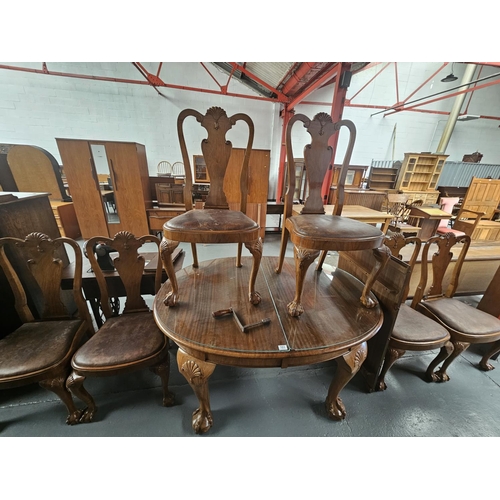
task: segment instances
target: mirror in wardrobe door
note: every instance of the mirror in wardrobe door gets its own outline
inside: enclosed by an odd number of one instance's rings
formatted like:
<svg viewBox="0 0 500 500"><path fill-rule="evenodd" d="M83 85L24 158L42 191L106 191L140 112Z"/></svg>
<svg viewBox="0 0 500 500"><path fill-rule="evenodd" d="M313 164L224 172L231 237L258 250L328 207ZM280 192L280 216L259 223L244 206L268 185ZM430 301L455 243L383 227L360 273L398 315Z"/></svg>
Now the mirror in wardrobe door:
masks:
<svg viewBox="0 0 500 500"><path fill-rule="evenodd" d="M99 187L105 210L105 212L108 224L118 224L120 221L117 204L115 199L113 177L111 173L109 161L106 152L105 144L90 144L92 157L98 180ZM114 234L112 229L110 227L110 234Z"/></svg>

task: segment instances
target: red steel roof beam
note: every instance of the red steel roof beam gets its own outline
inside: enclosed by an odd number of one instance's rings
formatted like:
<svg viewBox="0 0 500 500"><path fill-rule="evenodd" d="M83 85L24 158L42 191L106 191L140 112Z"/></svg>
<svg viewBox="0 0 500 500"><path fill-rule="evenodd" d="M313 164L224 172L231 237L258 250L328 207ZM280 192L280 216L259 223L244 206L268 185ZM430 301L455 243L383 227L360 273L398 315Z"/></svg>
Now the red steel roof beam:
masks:
<svg viewBox="0 0 500 500"><path fill-rule="evenodd" d="M330 79L335 76L339 76L342 65L342 63L338 63L321 77L316 80L304 91L295 97L288 105L289 109L291 109L302 101L310 94L319 87L326 81Z"/></svg>
<svg viewBox="0 0 500 500"><path fill-rule="evenodd" d="M315 63L311 62L302 62L295 72L291 75L289 79L287 80L282 88L282 93L287 94L296 85L301 82L303 78L310 70L314 68Z"/></svg>
<svg viewBox="0 0 500 500"><path fill-rule="evenodd" d="M358 92L353 95L348 101L346 99L346 103L349 102L349 103L363 90L378 76L392 63L389 62L379 71L363 86L358 90Z"/></svg>
<svg viewBox="0 0 500 500"><path fill-rule="evenodd" d="M234 68L238 70L245 74L261 85L277 95L278 101L283 102L288 102L289 98L281 92L267 83L262 80L255 75L244 67L233 62L228 63Z"/></svg>

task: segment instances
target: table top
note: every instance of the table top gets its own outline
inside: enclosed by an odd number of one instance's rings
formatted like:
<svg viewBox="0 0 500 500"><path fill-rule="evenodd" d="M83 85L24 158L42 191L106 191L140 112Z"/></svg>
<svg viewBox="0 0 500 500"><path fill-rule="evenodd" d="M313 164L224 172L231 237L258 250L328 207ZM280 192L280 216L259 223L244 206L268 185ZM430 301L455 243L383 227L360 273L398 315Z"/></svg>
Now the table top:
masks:
<svg viewBox="0 0 500 500"><path fill-rule="evenodd" d="M358 205L344 205L342 211L342 216L359 220L376 218L382 220L392 219L393 215L386 212L378 211L364 206ZM325 213L330 215L333 214L334 205L324 205ZM302 209L303 205L294 205L293 208L295 214L299 214L301 209Z"/></svg>
<svg viewBox="0 0 500 500"><path fill-rule="evenodd" d="M289 316L286 305L293 298L295 290L295 264L292 258L286 258L281 274L275 274L278 257L263 257L256 282L256 289L263 299L257 307L248 302L248 284L252 261L252 257L243 257L241 269L236 267L234 258L224 258L201 262L197 270L190 266L177 272L180 302L174 307L164 306L163 300L171 288L170 281L165 282L154 300L153 309L156 321L160 329L187 352L195 357L216 363L243 366L285 366L309 364L335 358L372 337L379 329L382 323L382 311L378 304L372 309L365 309L359 300L364 285L348 273L337 269L331 278L323 272L317 273L311 265L304 282L303 301L305 312L298 318ZM231 314L214 319L212 312L232 308L243 325L254 324L268 317L271 321L242 333Z"/></svg>
<svg viewBox="0 0 500 500"><path fill-rule="evenodd" d="M449 213L437 208L429 207L411 207L411 214L424 216L424 218L433 219L442 219L451 218L452 214Z"/></svg>

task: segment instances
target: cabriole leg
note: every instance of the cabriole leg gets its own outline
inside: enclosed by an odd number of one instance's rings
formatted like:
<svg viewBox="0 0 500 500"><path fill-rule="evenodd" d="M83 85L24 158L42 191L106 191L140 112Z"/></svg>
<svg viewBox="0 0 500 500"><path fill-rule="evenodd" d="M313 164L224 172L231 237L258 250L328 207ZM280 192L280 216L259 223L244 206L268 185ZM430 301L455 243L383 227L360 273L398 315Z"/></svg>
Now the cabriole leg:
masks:
<svg viewBox="0 0 500 500"><path fill-rule="evenodd" d="M377 390L382 391L387 389L387 386L385 382L385 376L394 363L402 356L403 356L406 351L401 349L397 349L389 346L386 353L383 366L377 382Z"/></svg>
<svg viewBox="0 0 500 500"><path fill-rule="evenodd" d="M249 301L254 305L258 305L261 301L261 297L259 293L255 291L255 284L260 265L261 260L262 256L263 247L261 238L259 236L258 240L249 243L245 243L245 247L249 250L253 257L253 262L249 284Z"/></svg>
<svg viewBox="0 0 500 500"><path fill-rule="evenodd" d="M66 386L71 392L75 396L85 403L87 406L83 411L79 419L79 423L88 423L92 421L97 409L94 399L92 397L83 386L86 377L79 375L73 371L66 380Z"/></svg>
<svg viewBox="0 0 500 500"><path fill-rule="evenodd" d="M172 254L179 244L179 242L170 240L163 238L160 247L160 253L163 265L171 284L172 290L167 295L164 300L164 304L171 307L175 306L178 302L178 285L172 260Z"/></svg>
<svg viewBox="0 0 500 500"><path fill-rule="evenodd" d="M327 397L325 403L327 413L330 419L341 420L346 417L346 411L343 403L339 396L340 392L359 370L366 357L368 352L367 347L367 343L365 342L356 347L354 347L347 353L337 359L337 371L330 385Z"/></svg>
<svg viewBox="0 0 500 500"><path fill-rule="evenodd" d="M200 407L193 412L192 421L192 426L196 434L206 433L212 427L213 423L212 413L210 408L208 384L208 380L215 368L215 364L197 359L189 355L179 348L177 354L177 361L180 373L185 377L195 393L199 401Z"/></svg>

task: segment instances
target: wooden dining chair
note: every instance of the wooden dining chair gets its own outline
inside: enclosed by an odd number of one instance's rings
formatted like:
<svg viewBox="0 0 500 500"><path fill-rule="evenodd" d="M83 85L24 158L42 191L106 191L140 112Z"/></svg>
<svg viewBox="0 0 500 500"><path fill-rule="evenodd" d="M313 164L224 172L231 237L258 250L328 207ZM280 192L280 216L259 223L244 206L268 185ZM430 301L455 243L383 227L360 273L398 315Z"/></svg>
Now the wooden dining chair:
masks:
<svg viewBox="0 0 500 500"><path fill-rule="evenodd" d="M241 255L243 243L253 257L253 263L249 285L249 301L256 306L262 299L254 287L262 255L262 241L259 235L260 225L246 215L248 184L248 164L253 142L254 130L253 122L248 115L241 113L229 117L221 107L211 107L204 115L192 109L186 109L179 114L177 123L178 133L185 171L184 201L186 212L167 221L163 226L163 237L161 245L161 255L165 269L169 277L172 288L164 300L165 304L172 307L179 303L179 292L171 257L173 251L182 241L191 243L193 258L193 267L198 267L196 243L237 243L238 247L236 263L237 267L241 267ZM202 209L193 209L192 192L192 171L183 130L183 122L188 117L194 117L207 132L207 137L201 141L201 148L210 179L210 189ZM227 132L240 120L247 124L249 131L247 144L242 164L238 166L239 174L231 176L238 179L229 187L240 192L240 200L236 209L230 209L224 189L231 170L229 167L232 148L231 142L226 139Z"/></svg>
<svg viewBox="0 0 500 500"><path fill-rule="evenodd" d="M289 121L286 132L287 165L288 171L284 205L283 225L279 261L276 272L280 274L289 238L293 244L296 272L296 287L294 299L288 304L288 313L292 316L299 317L304 311L301 301L304 279L308 268L322 252L317 270L321 269L321 265L328 250L352 250L375 249L382 247L384 236L381 230L368 224L341 216L344 200L344 185L355 141L356 131L354 124L347 119L334 123L328 113L318 113L312 120L302 114L296 114ZM330 138L340 131L343 126L349 130L349 140L339 176L337 187L337 201L332 215L326 214L321 193L322 185L328 169L333 164L333 148L328 144ZM307 144L304 149L304 156L306 168L306 180L309 192L299 215L293 215L293 196L295 189L295 164L291 139L293 125L300 120L312 138L311 144ZM367 282L361 298L362 303L368 308L374 305L369 297L369 292L378 272L387 259L386 254L382 252L374 273Z"/></svg>
<svg viewBox="0 0 500 500"><path fill-rule="evenodd" d="M161 378L163 393L163 406L172 406L175 398L168 388L170 362L168 349L169 341L156 325L153 314L140 293L140 287L146 261L138 250L146 243L154 243L159 248L159 240L154 236L146 235L138 238L126 231L120 231L113 239L99 236L89 239L85 245L86 253L99 286L101 306L106 320L94 336L75 353L71 361L72 371L67 380L66 384L73 394L88 405L80 420L87 422L92 421L97 410L96 402L83 385L86 377L102 377L127 373L148 367ZM121 313L113 312L110 305L106 273L99 265L93 250L97 244L107 245L115 250L117 255L113 259L113 264L120 277L124 287L125 304ZM155 294L160 287L162 270L161 261L157 259L154 290Z"/></svg>
<svg viewBox="0 0 500 500"><path fill-rule="evenodd" d="M160 161L157 166L157 171L158 175L171 175L172 173L172 166L170 162L166 161Z"/></svg>
<svg viewBox="0 0 500 500"><path fill-rule="evenodd" d="M419 221L413 216L410 222L410 214L412 206L418 206L422 204L422 200L417 200L414 204L409 202L409 195L404 193L387 193L387 212L393 216L389 224L389 230L395 232L399 232L406 236L417 236L420 231L418 224Z"/></svg>
<svg viewBox="0 0 500 500"><path fill-rule="evenodd" d="M401 302L397 316L391 332L382 368L377 381L377 390L381 391L388 388L384 377L395 362L408 351L428 351L440 349L437 355L428 366L425 375L426 381L443 381L442 373L436 370L437 366L451 355L454 347L450 341L450 335L446 328L421 313L416 311L414 307L406 304L406 300L409 295L409 282L401 298ZM413 251L408 263L412 273L421 248L421 240L417 237L406 237L401 233L388 233L384 243L390 250L392 255L398 259L402 259L400 252L405 246L410 244L414 245Z"/></svg>
<svg viewBox="0 0 500 500"><path fill-rule="evenodd" d="M446 360L436 374L441 381L449 381L447 370L451 363L472 344L482 344L495 342L500 340L500 319L454 298L466 254L470 245L470 237L466 235L456 236L453 232L443 235L437 235L429 239L423 246L421 262L422 269L421 278L412 302L412 307L432 319L445 328L449 332L454 349L450 356ZM453 256L451 249L458 243L462 244L458 258L455 263L450 283L444 292L443 279ZM492 353L488 351L481 359L479 367L484 370L490 370L494 367L487 362ZM432 285L426 289L429 272L427 267L432 267ZM437 250L429 261L429 250L433 244L437 245Z"/></svg>
<svg viewBox="0 0 500 500"><path fill-rule="evenodd" d="M82 291L82 253L80 247L74 240L64 237L53 239L44 234L35 232L29 234L25 240L16 238L6 237L0 239L0 264L14 294L15 308L22 324L16 330L0 340L0 388L5 389L36 383L42 387L55 393L67 407L68 413L66 423L70 425L79 424L84 411L77 408L70 393L65 386L66 379L71 370L71 359L86 337L94 334L91 318ZM69 245L75 256L74 275L72 295L74 302L61 297L61 284L63 265L61 254L65 255L64 245ZM35 315L29 307L23 282L30 286L30 293L37 296L41 312L39 319L35 319ZM76 314L70 310L76 306ZM22 259L24 265L19 268Z"/></svg>

